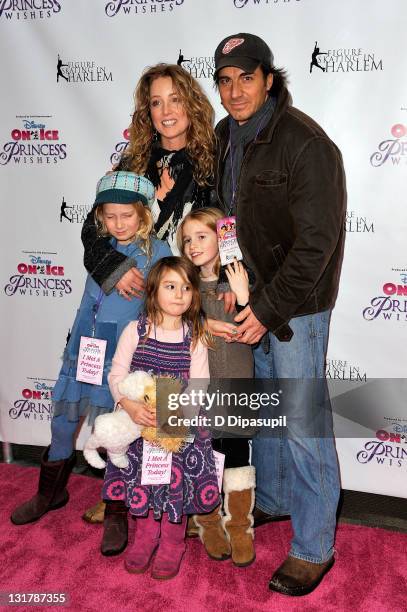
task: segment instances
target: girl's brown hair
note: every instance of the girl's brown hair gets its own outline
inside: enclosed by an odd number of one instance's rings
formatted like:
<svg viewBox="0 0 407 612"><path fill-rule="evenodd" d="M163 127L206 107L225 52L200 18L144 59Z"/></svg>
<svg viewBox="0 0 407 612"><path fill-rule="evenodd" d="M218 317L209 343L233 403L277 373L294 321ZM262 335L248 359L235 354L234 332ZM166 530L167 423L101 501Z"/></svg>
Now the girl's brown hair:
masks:
<svg viewBox="0 0 407 612"><path fill-rule="evenodd" d="M136 233L135 239L140 240L141 248L150 259L152 252L151 236L153 225L153 219L150 210L139 201L130 204L136 209L136 210L140 220L139 228ZM95 209L94 215L97 231L99 237L105 237L110 236L103 219L103 208L104 204L99 204Z"/></svg>
<svg viewBox="0 0 407 612"><path fill-rule="evenodd" d="M201 308L200 289L199 291L200 279L196 267L188 260L184 258L173 256L167 256L156 262L149 272L146 283L145 294L145 309L149 322L158 325L162 322L162 316L158 302L157 296L163 274L168 270L172 270L176 272L183 278L185 282L191 286L192 294L191 304L187 311L182 315L182 320L187 323L191 330L192 344L194 348L199 340L207 344L207 335L204 328L204 324L206 320Z"/></svg>
<svg viewBox="0 0 407 612"><path fill-rule="evenodd" d="M184 249L183 228L188 221L197 221L203 224L216 233L217 233L217 221L221 219L225 216L223 212L215 208L209 207L207 208L202 208L193 210L186 215L179 226L177 232L177 246L180 252L184 255ZM218 253L218 257L214 267L214 273L219 277L220 265L220 257Z"/></svg>
<svg viewBox="0 0 407 612"><path fill-rule="evenodd" d="M214 118L214 111L207 97L196 80L185 70L177 65L160 63L145 70L139 81L134 94L135 108L129 130L130 140L124 156L129 167L133 171L141 175L145 174L150 156L154 135L154 128L150 114L150 86L153 80L162 77L170 77L175 90L179 96L189 120L189 125L186 136L186 151L193 165L193 176L198 185L205 186L213 173L215 146L215 137L213 128Z"/></svg>

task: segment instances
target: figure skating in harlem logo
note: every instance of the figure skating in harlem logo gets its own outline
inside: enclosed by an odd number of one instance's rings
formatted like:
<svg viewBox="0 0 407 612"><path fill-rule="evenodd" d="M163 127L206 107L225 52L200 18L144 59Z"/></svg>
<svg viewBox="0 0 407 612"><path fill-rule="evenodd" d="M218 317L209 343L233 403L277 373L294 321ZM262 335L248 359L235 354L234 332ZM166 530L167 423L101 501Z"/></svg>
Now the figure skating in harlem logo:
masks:
<svg viewBox="0 0 407 612"><path fill-rule="evenodd" d="M393 138L388 138L379 143L377 150L371 155L370 160L371 165L375 167L379 167L387 163L394 166L405 165L407 164L407 126L400 123L391 126L390 133Z"/></svg>
<svg viewBox="0 0 407 612"><path fill-rule="evenodd" d="M325 68L319 64L317 57L320 55L325 55L328 53L326 52L321 52L318 46L317 47L317 42L315 42L315 46L312 55L310 66L310 73L311 73L314 66L325 72Z"/></svg>
<svg viewBox="0 0 407 612"><path fill-rule="evenodd" d="M12 128L10 132L10 139L3 145L3 149L0 153L0 165L6 165L12 162L22 166L26 164L36 164L41 165L54 164L66 159L67 155L67 143L60 143L60 134L58 129L48 127L48 119L53 118L50 116L18 116L17 120L23 124L16 127ZM43 119L47 120L46 124Z"/></svg>
<svg viewBox="0 0 407 612"><path fill-rule="evenodd" d="M215 70L214 56L196 56L186 59L180 49L177 64L192 75L195 79L199 79L204 78L212 80Z"/></svg>
<svg viewBox="0 0 407 612"><path fill-rule="evenodd" d="M51 421L53 415L52 398L52 391L56 380L48 379L26 377L28 381L21 390L20 395L9 410L9 417L14 420L44 421Z"/></svg>
<svg viewBox="0 0 407 612"><path fill-rule="evenodd" d="M4 287L4 293L8 296L14 296L60 298L64 297L72 292L72 279L66 278L65 267L54 261L53 257L57 253L50 253L42 251L28 252L23 252L22 260L16 266L16 271L10 276L8 281Z"/></svg>
<svg viewBox="0 0 407 612"><path fill-rule="evenodd" d="M64 197L63 196L60 212L60 221L61 223L63 218L64 218L68 220L70 222L72 222L72 218L69 217L66 213L66 209L71 207L66 204Z"/></svg>
<svg viewBox="0 0 407 612"><path fill-rule="evenodd" d="M350 363L348 360L332 358L326 358L326 369L325 374L327 379L332 380L343 380L359 382L367 382L367 373L362 370L360 366Z"/></svg>
<svg viewBox="0 0 407 612"><path fill-rule="evenodd" d="M57 84L61 76L67 83L91 83L113 81L113 76L111 71L104 66L98 66L94 60L70 60L66 63L63 63L59 54L58 53L57 68Z"/></svg>
<svg viewBox="0 0 407 612"><path fill-rule="evenodd" d="M183 5L186 0L111 0L105 4L104 12L107 17L114 17L120 14L125 15L157 14L166 13L170 13L180 6Z"/></svg>
<svg viewBox="0 0 407 612"><path fill-rule="evenodd" d="M68 83L69 81L66 75L62 72L62 67L68 67L68 64L64 64L61 59L59 54L58 53L57 68L57 82L59 82L59 78L61 77L65 79Z"/></svg>
<svg viewBox="0 0 407 612"><path fill-rule="evenodd" d="M62 0L0 0L0 19L7 20L23 21L50 18L61 11Z"/></svg>
<svg viewBox="0 0 407 612"><path fill-rule="evenodd" d="M407 322L407 268L393 268L393 271L398 272L399 278L394 280L389 280L383 283L380 295L371 298L370 305L364 308L362 312L363 318L367 321L374 321L379 319L388 321Z"/></svg>
<svg viewBox="0 0 407 612"><path fill-rule="evenodd" d="M313 73L314 67L326 74L331 73L352 73L376 71L383 71L383 61L376 58L375 53L370 52L366 52L361 48L349 48L329 49L325 51L321 51L317 40L314 45L314 49L311 53L311 61L309 65L309 74Z"/></svg>
<svg viewBox="0 0 407 612"><path fill-rule="evenodd" d="M182 64L185 62L189 62L192 60L185 59L183 54L182 53L181 49L180 49L178 58L177 63L177 65L183 67Z"/></svg>
<svg viewBox="0 0 407 612"><path fill-rule="evenodd" d="M359 216L355 211L351 210L347 210L345 219L344 224L344 228L347 233L358 233L356 234L365 233L375 233L375 227L374 222L369 219L365 216Z"/></svg>
<svg viewBox="0 0 407 612"><path fill-rule="evenodd" d="M76 204L68 205L63 195L62 202L60 208L60 222L66 221L71 223L75 223L82 224L86 219L92 207L91 205L84 205Z"/></svg>

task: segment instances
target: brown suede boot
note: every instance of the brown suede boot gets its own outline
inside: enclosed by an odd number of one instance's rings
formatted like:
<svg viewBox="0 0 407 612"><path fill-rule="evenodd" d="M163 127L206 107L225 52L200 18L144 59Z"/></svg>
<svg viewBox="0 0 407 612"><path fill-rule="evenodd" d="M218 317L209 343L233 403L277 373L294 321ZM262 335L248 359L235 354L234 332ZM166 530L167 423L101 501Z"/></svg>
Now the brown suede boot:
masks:
<svg viewBox="0 0 407 612"><path fill-rule="evenodd" d="M104 531L101 546L101 553L105 556L112 556L117 555L124 551L127 545L128 539L128 511L124 501L119 500L117 501L105 500L106 506L104 516Z"/></svg>
<svg viewBox="0 0 407 612"><path fill-rule="evenodd" d="M224 502L224 506L225 516L223 520L224 527L230 541L232 553L232 561L236 566L243 567L250 565L255 559L253 522L253 517L252 513L254 505L255 471L254 466L246 466L238 468L233 468L225 469L223 478Z"/></svg>
<svg viewBox="0 0 407 612"><path fill-rule="evenodd" d="M231 552L231 547L223 526L220 505L212 511L206 514L194 515L194 520L199 529L199 536L204 546L209 557L212 559L221 561L230 558Z"/></svg>
<svg viewBox="0 0 407 612"><path fill-rule="evenodd" d="M199 528L194 519L195 515L189 515L188 517L186 533L186 538L192 538L199 537Z"/></svg>
<svg viewBox="0 0 407 612"><path fill-rule="evenodd" d="M37 493L29 500L16 508L10 517L12 522L16 525L22 525L36 521L49 511L57 509L66 505L69 499L69 495L66 487L68 480L76 459L75 450L68 459L57 461L48 461L49 446L42 455L38 489Z"/></svg>
<svg viewBox="0 0 407 612"><path fill-rule="evenodd" d="M93 524L100 524L104 522L105 505L106 506L105 502L101 500L96 504L90 508L82 515L82 519L87 522Z"/></svg>

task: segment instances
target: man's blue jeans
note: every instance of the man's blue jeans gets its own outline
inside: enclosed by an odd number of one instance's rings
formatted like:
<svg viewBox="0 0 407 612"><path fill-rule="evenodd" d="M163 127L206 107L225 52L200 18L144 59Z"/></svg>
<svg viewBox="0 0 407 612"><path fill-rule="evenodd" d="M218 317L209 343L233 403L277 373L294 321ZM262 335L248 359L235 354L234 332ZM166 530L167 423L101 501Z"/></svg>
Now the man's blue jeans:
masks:
<svg viewBox="0 0 407 612"><path fill-rule="evenodd" d="M256 378L300 379L303 383L294 384L296 393L291 393L291 400L287 414L287 432L283 432L280 437L268 437L266 431L260 431L253 440L252 461L256 468L256 506L267 513L275 515L290 514L294 534L289 555L318 564L327 561L333 554L336 514L340 488L337 456L330 422L331 412L325 381L314 379L325 379L325 358L329 331L330 311L320 313L293 318L289 323L294 333L290 342L281 342L269 332L270 348L268 355L260 344L254 351ZM327 429L331 431L320 437L302 436L301 420L306 424L310 423L316 407L310 404L320 401L307 391L307 386L312 385L312 378L319 390L323 389L328 407ZM284 394L281 401L281 415L285 409Z"/></svg>

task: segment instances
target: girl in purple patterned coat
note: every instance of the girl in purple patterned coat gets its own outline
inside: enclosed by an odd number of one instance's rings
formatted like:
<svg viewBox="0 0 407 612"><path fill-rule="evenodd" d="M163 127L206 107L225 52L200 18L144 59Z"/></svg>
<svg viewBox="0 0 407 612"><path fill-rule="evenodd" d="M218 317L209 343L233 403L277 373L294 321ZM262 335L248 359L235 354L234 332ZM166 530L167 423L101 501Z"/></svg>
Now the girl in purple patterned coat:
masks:
<svg viewBox="0 0 407 612"><path fill-rule="evenodd" d="M130 447L128 453L129 467L121 470L119 478L116 470L106 472L103 494L104 500L125 500L131 515L134 537L127 547L125 566L130 573L145 573L155 553L151 577L158 579L168 579L177 575L185 549L185 534L187 515L208 512L214 509L220 502L214 458L209 435L200 430L192 443L184 443L179 451L172 454L171 477L170 484L141 484L144 439L139 437ZM125 328L119 340L109 376L109 383L114 400L141 426L155 426L155 417L149 405L124 398L117 387L131 371L144 370L159 376L175 376L184 380L190 379L209 378L208 356L201 314L198 273L192 263L177 257L165 257L154 265L147 279L145 314Z"/></svg>

